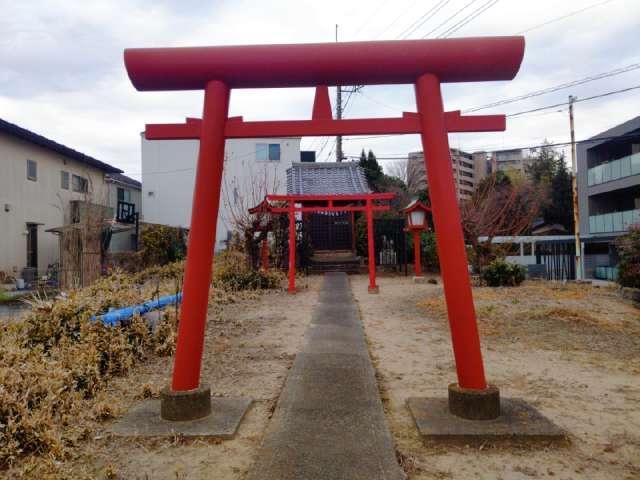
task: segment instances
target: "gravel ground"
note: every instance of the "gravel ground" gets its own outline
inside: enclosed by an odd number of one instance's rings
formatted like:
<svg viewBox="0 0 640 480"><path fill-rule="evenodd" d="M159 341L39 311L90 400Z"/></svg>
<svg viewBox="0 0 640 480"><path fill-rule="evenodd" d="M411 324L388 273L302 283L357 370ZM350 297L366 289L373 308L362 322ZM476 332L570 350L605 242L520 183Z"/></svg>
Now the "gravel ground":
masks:
<svg viewBox="0 0 640 480"><path fill-rule="evenodd" d="M479 447L423 444L404 403L411 396L446 396L446 386L456 378L441 285L416 285L407 277L384 277L379 279L380 295L367 294L367 277L353 276L350 281L360 307L386 410L400 458L410 479L452 478L511 479L546 478L635 479L640 477L640 310L621 300L614 290L581 285L563 285L546 282L529 282L518 288L473 288L488 380L499 386L503 396L523 398L569 432L568 442L560 445L519 446L486 444Z"/></svg>

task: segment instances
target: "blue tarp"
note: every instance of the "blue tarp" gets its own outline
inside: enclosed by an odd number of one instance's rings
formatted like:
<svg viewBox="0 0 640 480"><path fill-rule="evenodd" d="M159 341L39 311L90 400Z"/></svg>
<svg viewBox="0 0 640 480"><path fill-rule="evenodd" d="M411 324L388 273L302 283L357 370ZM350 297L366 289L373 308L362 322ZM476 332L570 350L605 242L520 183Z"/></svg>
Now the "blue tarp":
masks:
<svg viewBox="0 0 640 480"><path fill-rule="evenodd" d="M91 320L98 320L107 325L114 325L133 316L135 313L143 314L153 310L160 309L173 304L181 302L182 297L182 293L178 293L178 294L162 297L158 299L140 304L113 310L101 315L91 317Z"/></svg>

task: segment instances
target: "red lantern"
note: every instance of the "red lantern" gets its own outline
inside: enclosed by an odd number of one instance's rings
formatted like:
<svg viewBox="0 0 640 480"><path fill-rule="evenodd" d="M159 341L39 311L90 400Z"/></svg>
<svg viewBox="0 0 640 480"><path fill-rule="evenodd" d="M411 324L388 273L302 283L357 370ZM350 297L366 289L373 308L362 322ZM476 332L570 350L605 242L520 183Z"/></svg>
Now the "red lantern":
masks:
<svg viewBox="0 0 640 480"><path fill-rule="evenodd" d="M420 236L422 231L428 230L427 218L427 214L431 212L431 209L418 200L414 200L402 211L407 217L407 230L412 232L414 244L414 271L416 277L422 277L421 264L421 247Z"/></svg>

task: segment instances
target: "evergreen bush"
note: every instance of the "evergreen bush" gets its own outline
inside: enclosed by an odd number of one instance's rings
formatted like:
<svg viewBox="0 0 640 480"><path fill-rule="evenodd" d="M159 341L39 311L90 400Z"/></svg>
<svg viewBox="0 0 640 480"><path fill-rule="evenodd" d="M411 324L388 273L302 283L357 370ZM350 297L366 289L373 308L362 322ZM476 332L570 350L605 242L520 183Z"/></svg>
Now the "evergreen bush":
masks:
<svg viewBox="0 0 640 480"><path fill-rule="evenodd" d="M523 266L509 263L504 260L499 258L491 262L482 272L482 279L489 287L508 286L518 286L525 280L525 270Z"/></svg>
<svg viewBox="0 0 640 480"><path fill-rule="evenodd" d="M620 259L618 273L618 283L623 287L640 288L640 225L629 227L629 232L618 239L617 244L619 251Z"/></svg>

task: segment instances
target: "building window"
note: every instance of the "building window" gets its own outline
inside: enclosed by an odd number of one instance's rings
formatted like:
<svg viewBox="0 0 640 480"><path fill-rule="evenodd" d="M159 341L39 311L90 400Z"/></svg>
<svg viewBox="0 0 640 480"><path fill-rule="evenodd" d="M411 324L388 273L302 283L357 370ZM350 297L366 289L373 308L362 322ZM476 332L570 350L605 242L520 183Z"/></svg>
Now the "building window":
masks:
<svg viewBox="0 0 640 480"><path fill-rule="evenodd" d="M117 188L117 200L120 202L124 202L131 203L131 191L123 188Z"/></svg>
<svg viewBox="0 0 640 480"><path fill-rule="evenodd" d="M27 268L38 268L38 224L34 223L27 223Z"/></svg>
<svg viewBox="0 0 640 480"><path fill-rule="evenodd" d="M281 152L280 144L275 144L257 143L256 146L256 159L259 161L279 161Z"/></svg>
<svg viewBox="0 0 640 480"><path fill-rule="evenodd" d="M61 188L67 190L69 190L69 172L63 171L61 171Z"/></svg>
<svg viewBox="0 0 640 480"><path fill-rule="evenodd" d="M37 181L37 164L35 161L31 160L27 160L27 178L28 180Z"/></svg>
<svg viewBox="0 0 640 480"><path fill-rule="evenodd" d="M76 175L72 175L72 190L75 192L83 193L87 193L88 191L88 183L87 179Z"/></svg>

